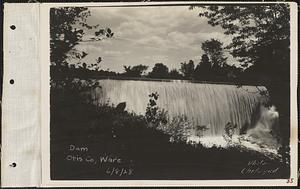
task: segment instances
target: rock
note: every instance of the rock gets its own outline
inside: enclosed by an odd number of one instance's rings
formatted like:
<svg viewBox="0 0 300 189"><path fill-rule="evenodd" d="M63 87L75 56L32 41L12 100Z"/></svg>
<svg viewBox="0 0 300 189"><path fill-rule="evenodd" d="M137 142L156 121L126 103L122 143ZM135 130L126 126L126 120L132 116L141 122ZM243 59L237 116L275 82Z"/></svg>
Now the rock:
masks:
<svg viewBox="0 0 300 189"><path fill-rule="evenodd" d="M119 103L116 107L116 111L119 113L123 112L125 110L126 106L126 102L123 102Z"/></svg>

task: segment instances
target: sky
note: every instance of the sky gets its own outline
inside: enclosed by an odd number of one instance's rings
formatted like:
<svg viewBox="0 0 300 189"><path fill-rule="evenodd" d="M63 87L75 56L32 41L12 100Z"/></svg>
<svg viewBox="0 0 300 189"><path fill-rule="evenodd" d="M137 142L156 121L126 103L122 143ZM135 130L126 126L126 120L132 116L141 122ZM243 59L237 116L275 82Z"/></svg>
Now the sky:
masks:
<svg viewBox="0 0 300 189"><path fill-rule="evenodd" d="M88 25L99 25L103 28L109 27L114 33L113 38L106 39L99 41L94 41L82 42L74 48L84 51L89 54L81 60L88 64L95 63L98 57L102 57L101 69L119 72L123 72L123 66L133 66L141 64L149 66L147 72L151 71L155 63L163 63L169 67L169 69L180 69L180 63L185 61L194 60L195 65L199 63L203 52L201 48L201 43L212 38L218 39L225 44L229 43L231 39L230 36L224 35L221 27L213 27L208 24L206 18L197 16L201 10L197 8L192 10L187 6L171 6L165 7L159 6L157 7L95 7L89 8L91 15L87 20ZM82 40L86 41L93 37L96 30L91 30L85 29L85 34ZM236 61L231 57L228 58L229 65Z"/></svg>

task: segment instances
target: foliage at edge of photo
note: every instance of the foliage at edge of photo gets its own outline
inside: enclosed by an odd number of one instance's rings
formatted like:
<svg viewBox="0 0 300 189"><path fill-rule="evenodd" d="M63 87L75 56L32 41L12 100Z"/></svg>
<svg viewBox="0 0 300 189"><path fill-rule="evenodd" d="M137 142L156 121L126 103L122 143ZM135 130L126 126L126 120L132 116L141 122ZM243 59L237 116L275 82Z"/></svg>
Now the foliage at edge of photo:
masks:
<svg viewBox="0 0 300 189"><path fill-rule="evenodd" d="M74 48L77 45L81 42L84 35L84 29L90 30L93 29L97 29L97 30L91 40L96 40L100 41L105 38L109 38L113 37L113 33L110 28L102 28L98 25L94 25L92 26L87 24L87 19L91 14L87 7L60 7L56 8L50 8L50 51L51 73L52 75L56 74L64 79L64 75L59 73L67 71L66 70L73 67L66 62L69 57L82 60L81 59L88 55L88 52L80 51ZM91 65L97 70L102 59L100 56L95 63L97 64ZM87 71L88 69L86 63L83 63L80 68Z"/></svg>
<svg viewBox="0 0 300 189"><path fill-rule="evenodd" d="M260 84L266 87L270 94L271 100L279 111L280 131L282 147L280 151L284 160L288 167L290 162L289 149L290 132L289 125L289 112L290 94L289 89L290 47L290 8L288 4L284 3L276 3L278 4L256 5L250 5L224 6L211 5L191 6L190 9L198 8L202 9L198 16L207 18L210 25L215 26L220 26L225 30L224 34L233 35L232 42L225 48L231 50L231 54L242 62L244 67L248 67L243 75L244 79L253 74L260 78Z"/></svg>

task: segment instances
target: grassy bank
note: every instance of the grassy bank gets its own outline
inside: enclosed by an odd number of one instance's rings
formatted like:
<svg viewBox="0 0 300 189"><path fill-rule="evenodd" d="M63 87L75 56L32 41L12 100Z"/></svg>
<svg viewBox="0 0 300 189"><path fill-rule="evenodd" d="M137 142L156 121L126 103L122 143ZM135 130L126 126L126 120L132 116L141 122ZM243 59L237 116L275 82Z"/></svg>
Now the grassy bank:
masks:
<svg viewBox="0 0 300 189"><path fill-rule="evenodd" d="M170 135L159 130L149 124L146 117L127 112L122 108L105 105L98 107L88 104L83 103L78 95L77 91L71 90L67 91L51 89L51 179L141 179L145 180L152 179L213 179L288 178L288 174L286 170L277 160L273 160L257 152L234 147L225 149L216 147L206 148L199 144L192 146L180 140L174 142L170 142Z"/></svg>

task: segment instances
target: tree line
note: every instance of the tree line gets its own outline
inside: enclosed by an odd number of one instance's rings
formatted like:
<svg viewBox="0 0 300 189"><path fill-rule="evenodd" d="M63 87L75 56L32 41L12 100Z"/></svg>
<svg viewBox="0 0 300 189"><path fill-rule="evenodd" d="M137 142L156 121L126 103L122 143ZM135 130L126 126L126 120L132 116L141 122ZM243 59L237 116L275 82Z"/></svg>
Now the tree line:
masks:
<svg viewBox="0 0 300 189"><path fill-rule="evenodd" d="M123 66L123 72L119 73L113 71L105 70L101 69L102 56L97 58L96 62L89 65L83 62L76 66L73 64L62 64L58 66L56 64L51 66L51 73L53 77L75 77L86 78L109 77L113 76L116 77L130 77L143 78L166 79L196 80L211 81L232 81L236 80L243 71L242 67L239 68L233 65L227 64L227 59L224 54L223 43L215 39L213 39L204 41L201 47L204 52L201 58L200 62L196 63L192 60L181 62L179 69L172 69L168 68L168 66L161 62L155 64L151 70L148 66L140 64L133 66ZM88 54L85 52L78 52L77 56L83 58Z"/></svg>

